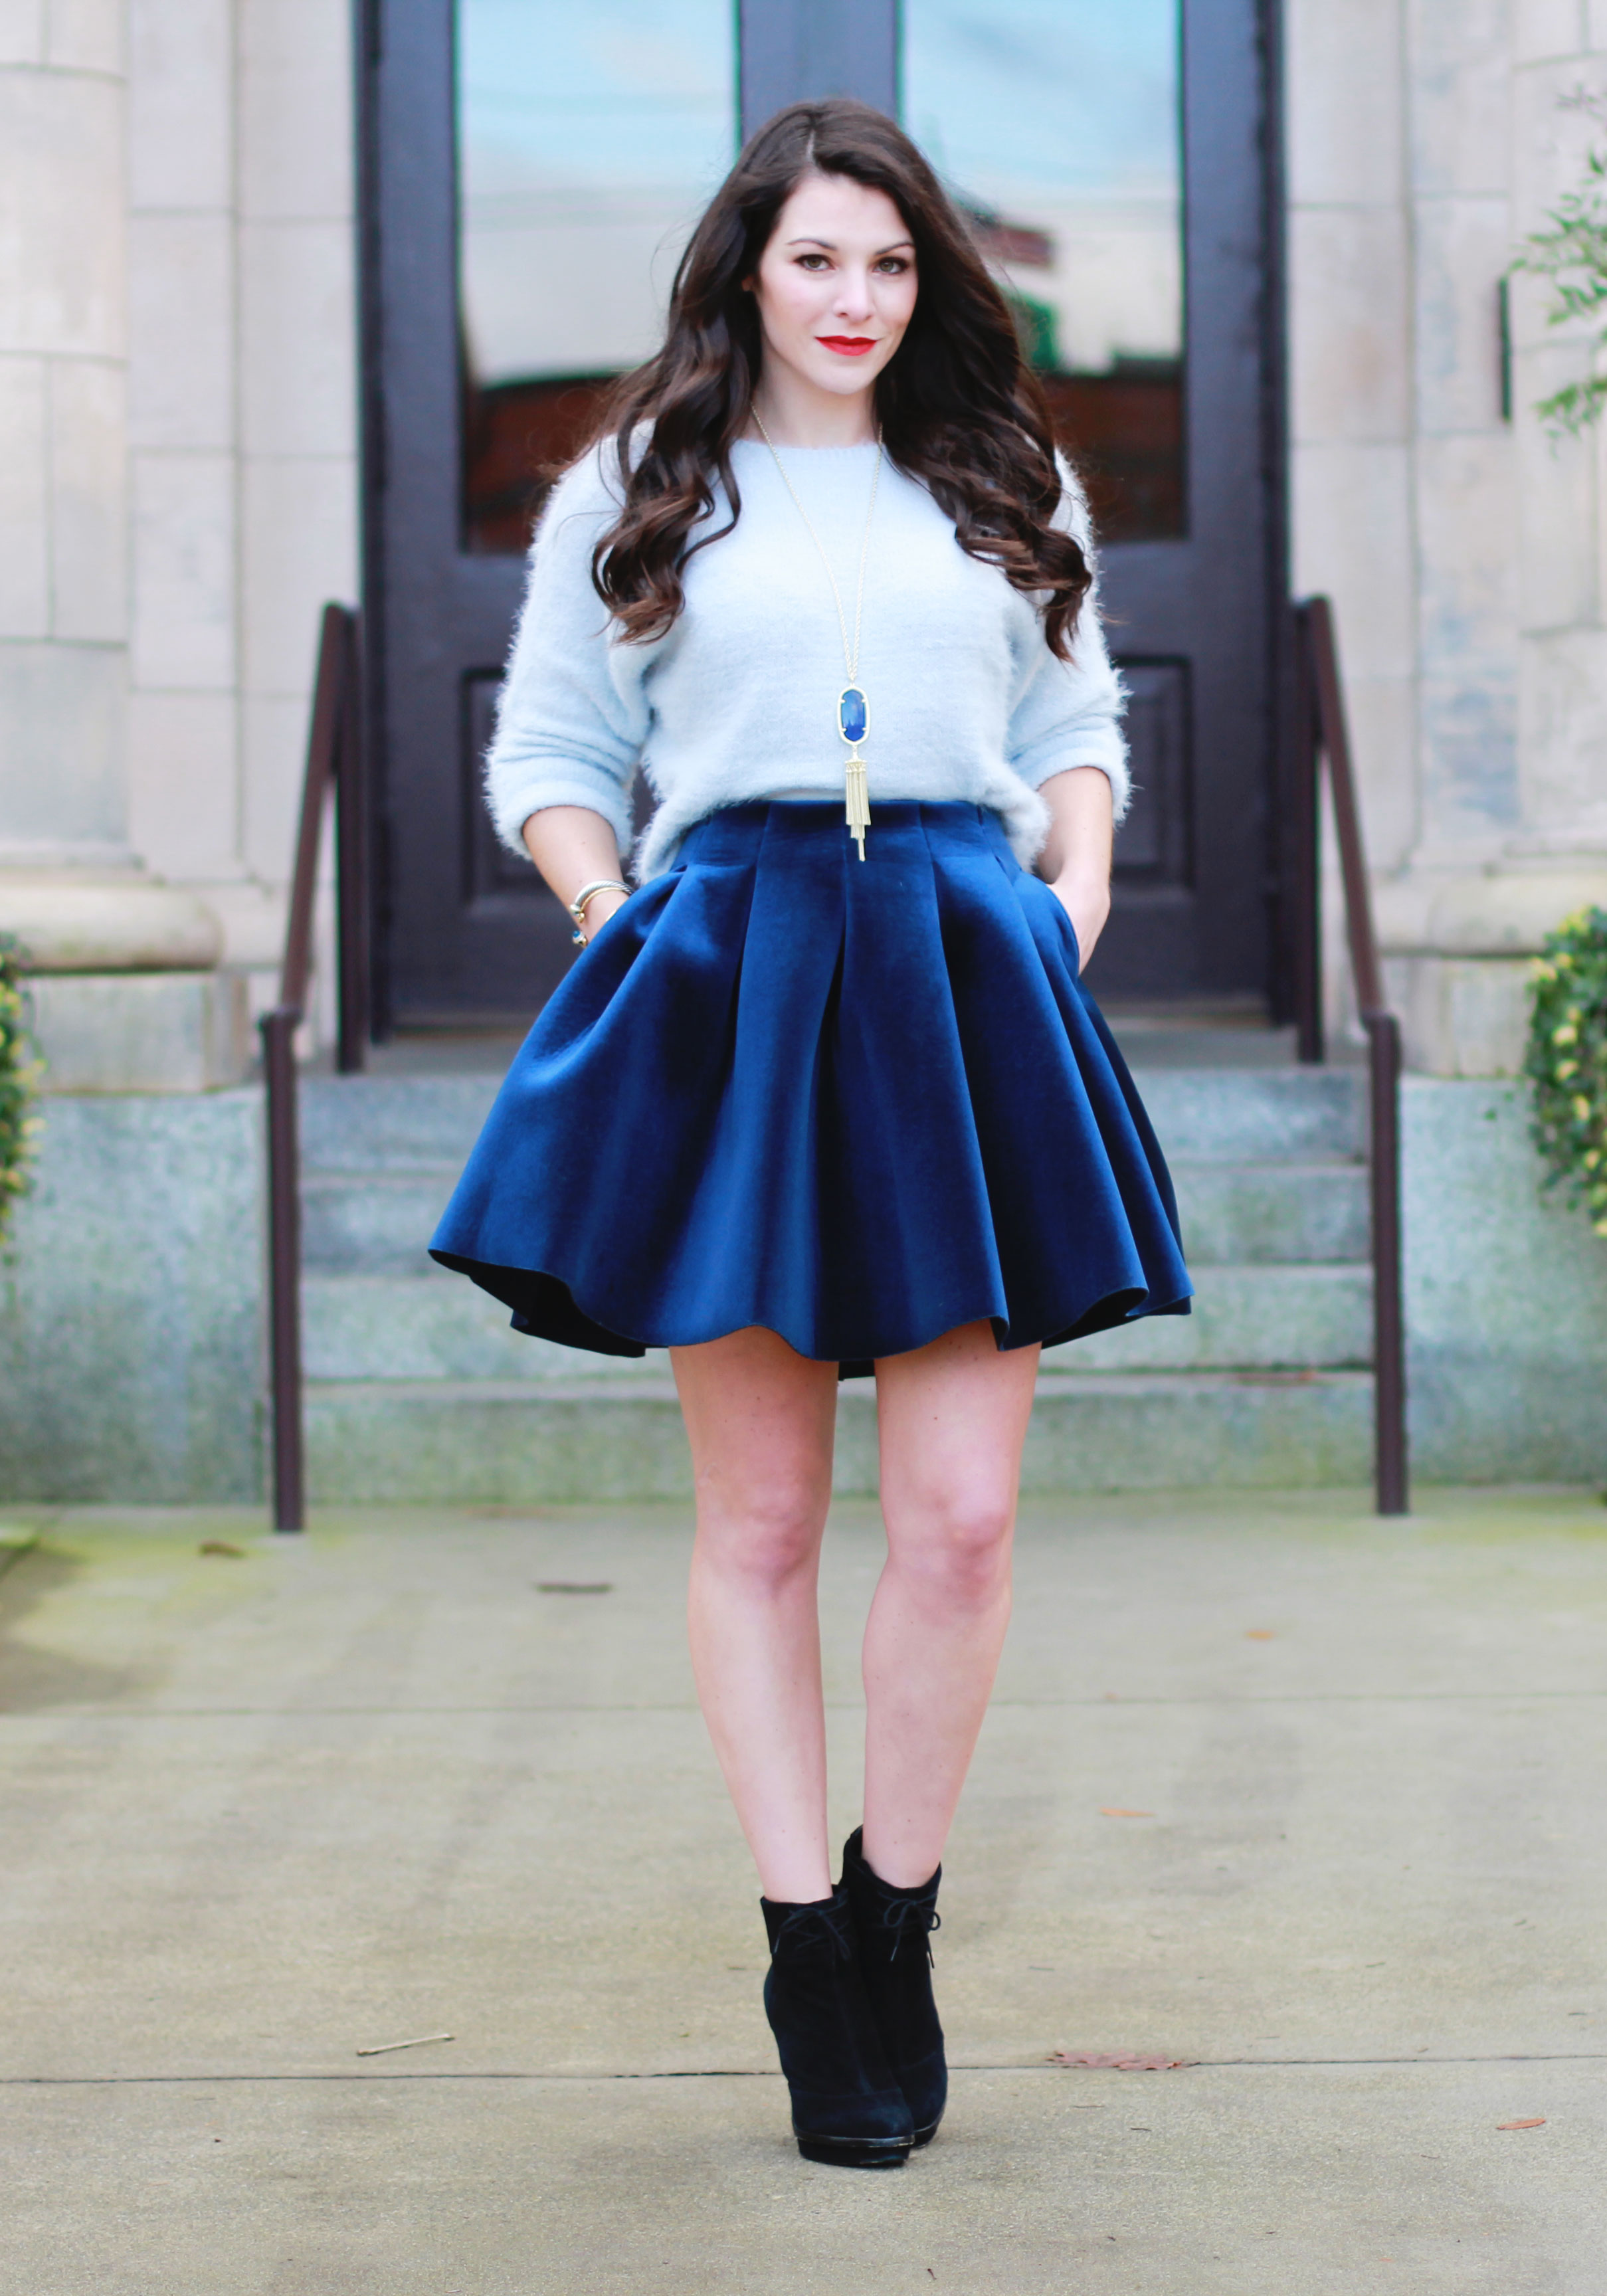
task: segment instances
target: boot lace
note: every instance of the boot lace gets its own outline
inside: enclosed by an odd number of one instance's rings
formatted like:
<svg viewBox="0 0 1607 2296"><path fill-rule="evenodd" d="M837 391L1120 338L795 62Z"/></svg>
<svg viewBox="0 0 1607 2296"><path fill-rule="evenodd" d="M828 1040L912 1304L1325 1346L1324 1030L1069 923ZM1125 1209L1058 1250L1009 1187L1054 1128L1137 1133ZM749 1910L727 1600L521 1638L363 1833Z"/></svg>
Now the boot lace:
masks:
<svg viewBox="0 0 1607 2296"><path fill-rule="evenodd" d="M796 1906L787 1914L778 1928L771 1956L773 1960L786 1939L799 1943L813 1941L812 1932L822 1932L837 1956L845 1961L853 1959L854 1948L851 1919L846 1902L836 1899Z"/></svg>
<svg viewBox="0 0 1607 2296"><path fill-rule="evenodd" d="M888 1954L889 1962L895 1960L906 1935L913 1931L916 1933L931 1966L935 1964L930 1940L931 1933L941 1928L941 1919L933 1899L901 1897L882 1899L881 1927L893 1932Z"/></svg>

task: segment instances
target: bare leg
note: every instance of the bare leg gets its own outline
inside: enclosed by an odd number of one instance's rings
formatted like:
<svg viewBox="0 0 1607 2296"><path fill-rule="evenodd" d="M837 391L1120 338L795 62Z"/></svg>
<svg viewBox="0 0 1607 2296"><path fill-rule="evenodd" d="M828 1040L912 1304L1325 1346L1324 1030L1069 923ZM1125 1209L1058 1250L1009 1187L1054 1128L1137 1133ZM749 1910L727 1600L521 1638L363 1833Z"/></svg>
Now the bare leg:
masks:
<svg viewBox="0 0 1607 2296"><path fill-rule="evenodd" d="M702 1712L767 1898L805 1904L831 1896L825 1811L825 1751L817 1603L818 1554L829 1502L837 1388L836 1365L800 1357L774 1332L755 1327L709 1343L670 1350L693 1454L698 1513L687 1606L692 1657Z"/></svg>
<svg viewBox="0 0 1607 2296"><path fill-rule="evenodd" d="M890 1554L873 1603L863 1648L867 1721L864 1849L867 1861L881 1878L898 1887L918 1887L938 1866L990 1693L1011 1610L1010 1566L1021 1456L1031 1407L1038 1349L998 1350L988 1323L956 1328L925 1348L876 1363L882 1505Z"/></svg>

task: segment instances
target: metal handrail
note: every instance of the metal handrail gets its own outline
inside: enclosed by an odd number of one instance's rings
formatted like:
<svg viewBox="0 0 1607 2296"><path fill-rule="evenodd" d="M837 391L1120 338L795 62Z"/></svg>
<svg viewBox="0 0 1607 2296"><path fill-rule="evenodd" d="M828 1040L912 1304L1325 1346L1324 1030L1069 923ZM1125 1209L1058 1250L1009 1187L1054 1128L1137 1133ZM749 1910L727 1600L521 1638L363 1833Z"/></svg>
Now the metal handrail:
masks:
<svg viewBox="0 0 1607 2296"><path fill-rule="evenodd" d="M330 603L323 609L312 711L278 1000L261 1018L267 1128L270 1342L274 1517L276 1531L300 1531L305 1526L299 1293L300 1274L299 1150L294 1037L304 1016L312 953L313 913L323 817L332 791L336 814L339 1029L336 1067L345 1074L364 1069L369 1036L365 825L360 741L358 618L351 609Z"/></svg>
<svg viewBox="0 0 1607 2296"><path fill-rule="evenodd" d="M1402 1277L1399 1128L1401 1044L1398 1020L1385 1004L1340 672L1332 610L1327 597L1315 595L1295 606L1299 764L1295 813L1297 899L1296 998L1300 1059L1316 1062L1324 1059L1319 906L1318 825L1321 765L1326 759L1344 890L1349 948L1360 1020L1368 1038L1370 1080L1370 1187L1374 1335L1374 1472L1377 1513L1398 1516L1410 1512Z"/></svg>

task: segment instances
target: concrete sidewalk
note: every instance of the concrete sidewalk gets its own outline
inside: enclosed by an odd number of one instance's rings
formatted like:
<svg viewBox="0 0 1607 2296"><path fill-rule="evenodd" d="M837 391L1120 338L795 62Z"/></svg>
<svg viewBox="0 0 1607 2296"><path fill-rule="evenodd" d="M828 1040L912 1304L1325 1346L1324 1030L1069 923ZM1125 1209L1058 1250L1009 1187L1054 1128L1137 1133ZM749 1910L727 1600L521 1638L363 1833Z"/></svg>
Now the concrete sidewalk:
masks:
<svg viewBox="0 0 1607 2296"><path fill-rule="evenodd" d="M1607 1510L1591 1495L1427 1494L1411 1522L1379 1526L1357 1495L1035 1500L1023 1521L1017 1622L947 1865L937 1976L956 2072L948 2121L929 2154L883 2177L810 2167L795 2154L758 2001L763 1942L754 1882L693 1707L680 1625L687 1523L681 1508L341 1513L302 1540L272 1539L245 1513L23 1513L43 1534L0 1578L0 1812L5 1993L0 2102L7 2171L0 2259L4 2296L873 2296L1111 2292L1111 2296L1602 2295L1607 2278L1601 2138L1607 2112ZM833 1517L825 1592L838 1834L856 1821L857 1632L879 1562L874 1509L853 1503ZM1045 2062L1056 2048L1186 2058L1171 2071L1066 2070ZM440 2032L455 2038L374 2057L357 2052Z"/></svg>

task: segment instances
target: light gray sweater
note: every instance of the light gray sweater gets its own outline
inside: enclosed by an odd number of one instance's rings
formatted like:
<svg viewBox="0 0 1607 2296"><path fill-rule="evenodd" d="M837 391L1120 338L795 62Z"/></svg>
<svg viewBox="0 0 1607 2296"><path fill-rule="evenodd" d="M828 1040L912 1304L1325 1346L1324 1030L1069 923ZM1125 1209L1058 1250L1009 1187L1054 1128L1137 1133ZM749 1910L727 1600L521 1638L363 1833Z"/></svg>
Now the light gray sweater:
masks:
<svg viewBox="0 0 1607 2296"><path fill-rule="evenodd" d="M734 532L693 555L685 574L685 608L666 636L646 644L625 642L592 587L591 552L618 513L618 463L611 446L592 450L556 486L537 530L487 770L488 800L500 837L519 852L523 823L543 807L578 804L604 816L623 852L630 847L630 779L639 765L659 805L636 860L643 880L665 869L691 824L720 808L763 798L842 797L847 751L837 730L837 696L847 681L838 619L821 559L765 445L739 440L733 455L742 509ZM1048 824L1038 785L1065 768L1095 766L1111 778L1119 818L1127 795L1120 682L1108 658L1092 599L1083 611L1070 665L1050 653L1036 605L957 545L952 524L925 489L884 462L870 532L858 679L869 700L870 729L864 745L873 828L877 801L962 800L995 809L1024 864L1040 849ZM783 448L788 474L830 556L851 635L857 569L875 450ZM1085 504L1068 473L1063 520L1093 555ZM721 494L714 523L729 514Z"/></svg>

